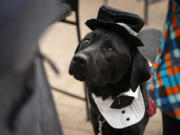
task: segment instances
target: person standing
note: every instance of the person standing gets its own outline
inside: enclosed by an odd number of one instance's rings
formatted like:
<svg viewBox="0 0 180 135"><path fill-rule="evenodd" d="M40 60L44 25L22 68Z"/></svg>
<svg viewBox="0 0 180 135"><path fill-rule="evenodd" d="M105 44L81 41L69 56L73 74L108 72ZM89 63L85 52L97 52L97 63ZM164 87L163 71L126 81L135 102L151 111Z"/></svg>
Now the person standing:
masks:
<svg viewBox="0 0 180 135"><path fill-rule="evenodd" d="M155 61L152 68L152 74L147 86L149 92L157 106L158 107L159 107L162 113L163 127L163 135L180 135L180 1L178 0L169 0L168 4L168 8L167 15L164 27L164 32L163 37L161 40L160 48L158 49L158 53Z"/></svg>
<svg viewBox="0 0 180 135"><path fill-rule="evenodd" d="M58 17L63 13L61 6L62 6L61 0L0 0L0 108L0 135L63 135L62 130L58 118L48 82L44 69L41 58L36 55L39 50L38 43L38 39L48 26L55 22Z"/></svg>

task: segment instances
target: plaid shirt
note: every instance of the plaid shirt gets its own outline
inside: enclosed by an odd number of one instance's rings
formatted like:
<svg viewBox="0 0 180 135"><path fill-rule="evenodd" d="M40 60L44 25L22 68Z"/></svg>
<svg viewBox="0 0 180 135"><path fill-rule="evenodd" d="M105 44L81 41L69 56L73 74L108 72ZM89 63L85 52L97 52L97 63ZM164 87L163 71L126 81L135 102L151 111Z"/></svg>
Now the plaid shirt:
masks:
<svg viewBox="0 0 180 135"><path fill-rule="evenodd" d="M164 34L162 39L161 42L160 48L159 48L155 63L153 64L152 71L152 75L150 80L149 81L147 86L150 93L156 104L162 111L162 112L172 116L180 120L180 4L179 0L169 0L168 10L167 17L164 29Z"/></svg>

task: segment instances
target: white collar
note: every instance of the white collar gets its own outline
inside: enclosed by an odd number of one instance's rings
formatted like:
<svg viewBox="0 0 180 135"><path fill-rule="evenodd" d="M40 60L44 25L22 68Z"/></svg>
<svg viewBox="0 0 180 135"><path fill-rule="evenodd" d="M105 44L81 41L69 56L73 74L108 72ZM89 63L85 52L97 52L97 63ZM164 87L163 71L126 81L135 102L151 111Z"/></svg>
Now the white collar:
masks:
<svg viewBox="0 0 180 135"><path fill-rule="evenodd" d="M138 87L134 93L130 88L129 91L121 93L119 96L116 97L119 97L123 95L124 95L136 98L138 97L138 92L139 91Z"/></svg>
<svg viewBox="0 0 180 135"><path fill-rule="evenodd" d="M128 127L137 123L142 120L143 116L144 118L145 110L145 106L142 94L139 86L136 90L136 92L132 92L132 90L130 90L127 92L125 92L118 96L125 95L131 96L135 97L131 105L125 107L121 109L113 109L110 107L113 102L113 99L111 98L109 98L105 100L102 99L102 97L96 97L93 93L92 96L97 107L101 114L110 126L117 129L122 129Z"/></svg>

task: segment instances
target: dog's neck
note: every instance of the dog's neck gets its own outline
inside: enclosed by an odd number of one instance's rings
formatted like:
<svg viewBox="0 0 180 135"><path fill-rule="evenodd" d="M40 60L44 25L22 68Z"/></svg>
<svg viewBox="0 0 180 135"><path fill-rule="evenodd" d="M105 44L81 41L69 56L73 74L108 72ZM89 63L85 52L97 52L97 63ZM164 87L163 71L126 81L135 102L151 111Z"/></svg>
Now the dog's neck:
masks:
<svg viewBox="0 0 180 135"><path fill-rule="evenodd" d="M100 86L88 81L86 83L87 88L90 93L94 93L97 96L99 96L103 98L104 99L109 98L107 97L112 97L114 99L120 94L123 92L128 91L130 88L130 84L129 80L130 78L130 74L126 74L121 80L116 83L110 83L106 85Z"/></svg>

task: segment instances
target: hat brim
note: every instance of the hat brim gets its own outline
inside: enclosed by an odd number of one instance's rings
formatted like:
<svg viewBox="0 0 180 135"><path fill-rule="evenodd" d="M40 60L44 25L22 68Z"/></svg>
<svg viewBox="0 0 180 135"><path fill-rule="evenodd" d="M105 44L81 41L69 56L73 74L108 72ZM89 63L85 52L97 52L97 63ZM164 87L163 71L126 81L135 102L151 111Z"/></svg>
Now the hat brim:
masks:
<svg viewBox="0 0 180 135"><path fill-rule="evenodd" d="M92 30L94 30L98 28L104 28L109 30L114 31L119 33L129 40L131 43L132 44L136 46L136 47L143 46L144 46L144 45L140 39L135 36L131 34L123 27L119 25L114 23L108 22L102 20L96 19L91 19L87 21L86 22L85 24Z"/></svg>

